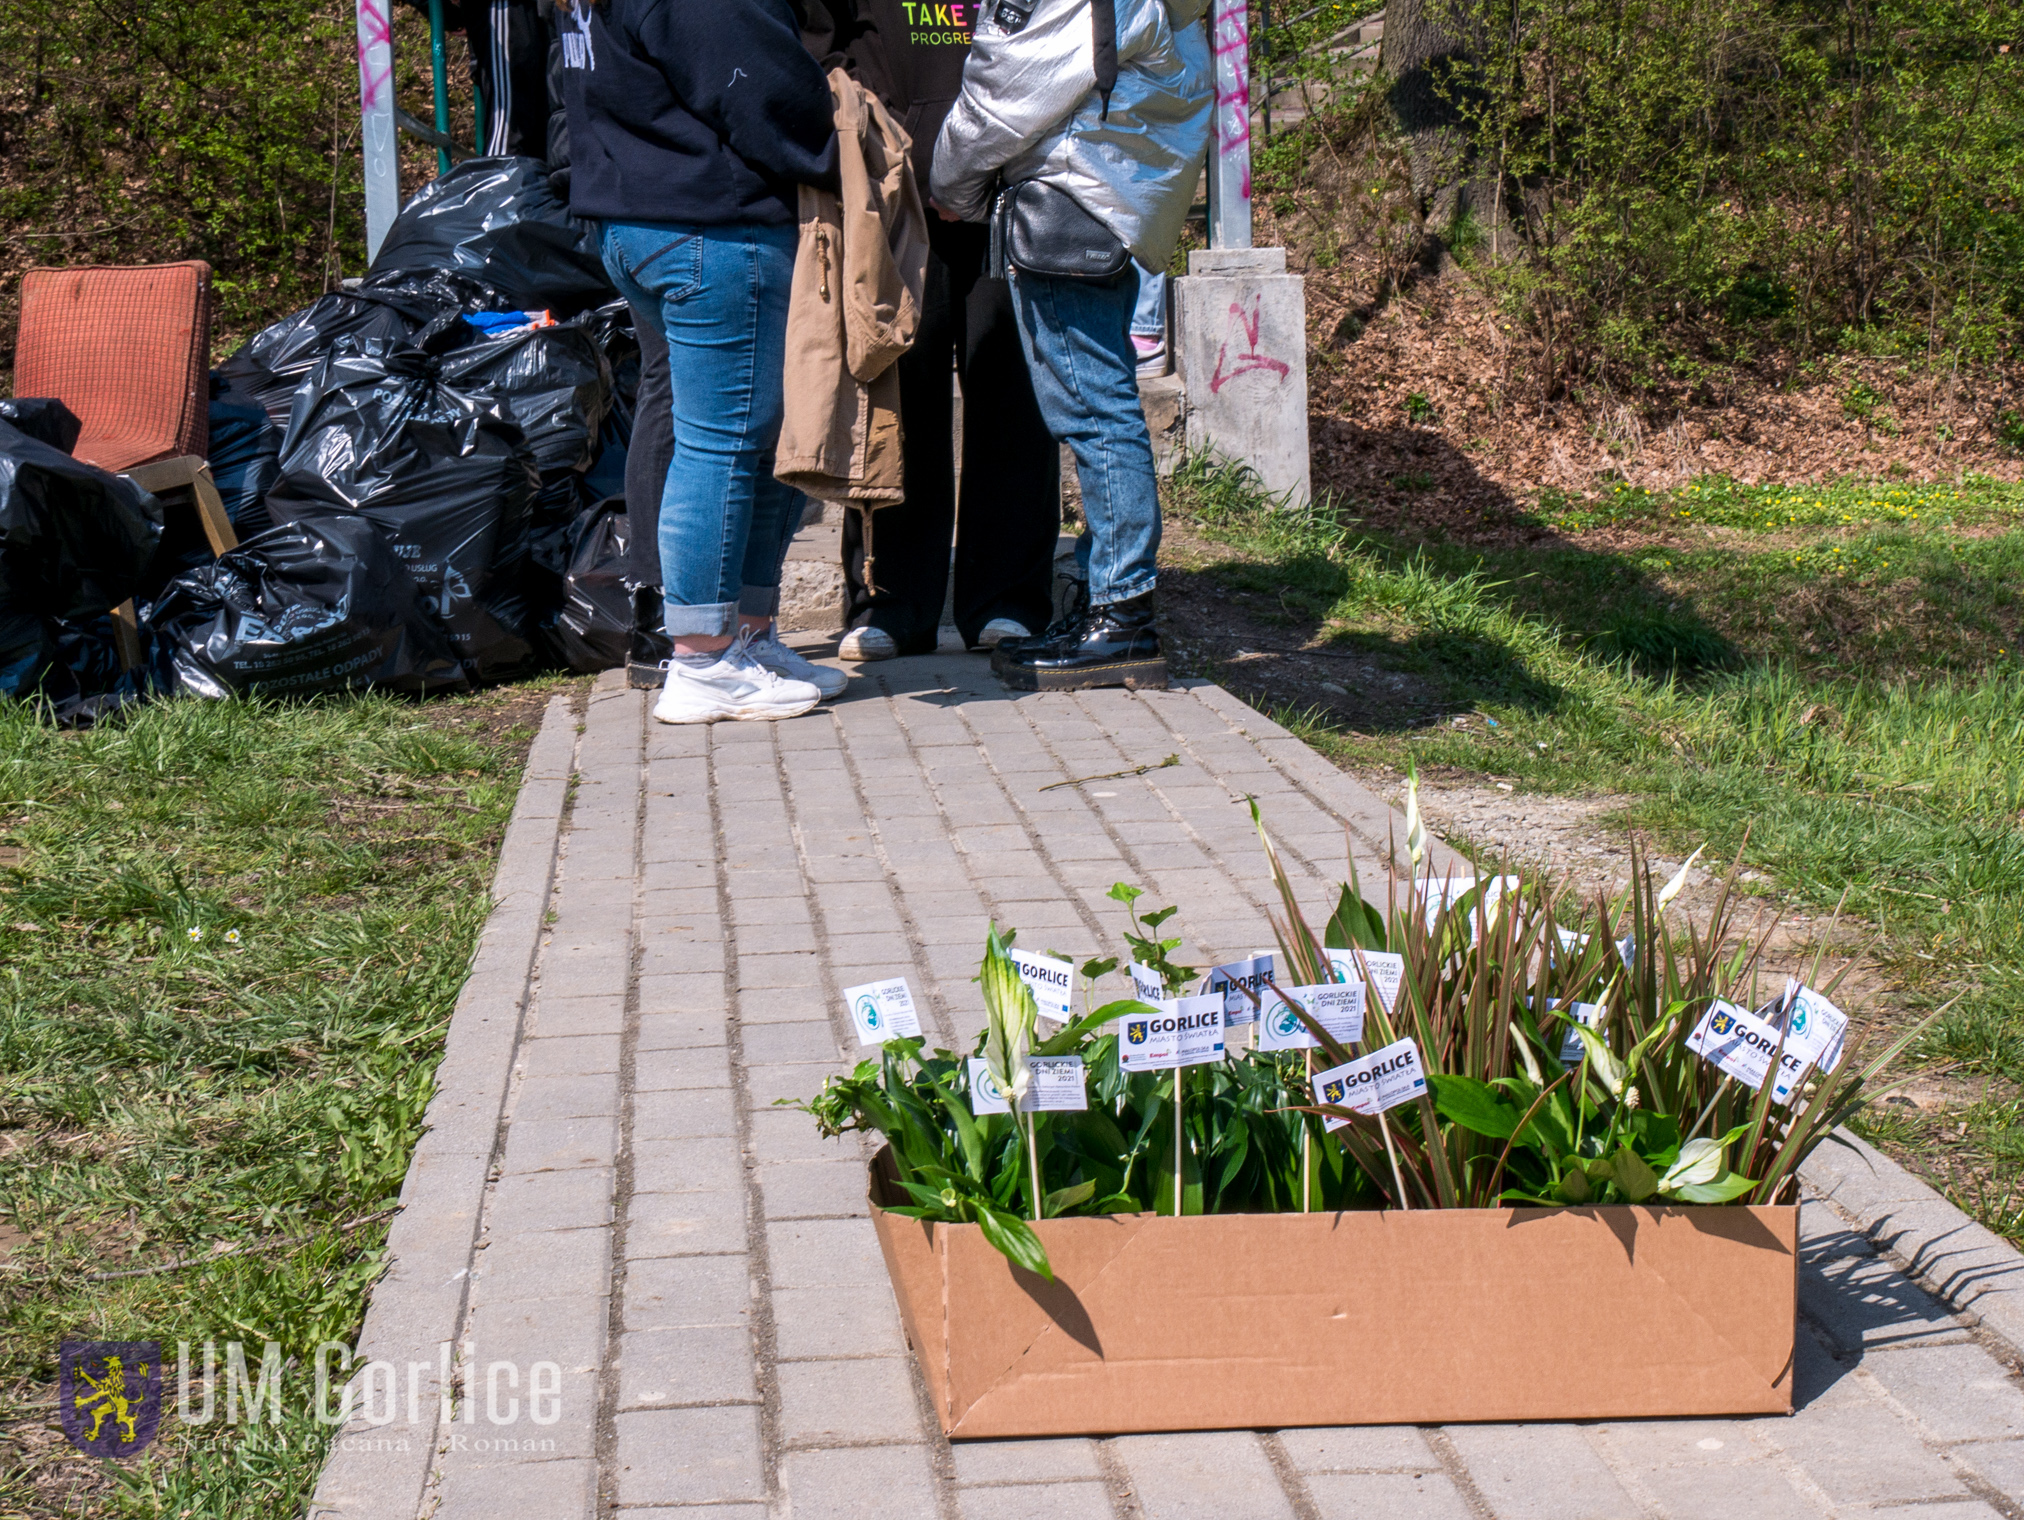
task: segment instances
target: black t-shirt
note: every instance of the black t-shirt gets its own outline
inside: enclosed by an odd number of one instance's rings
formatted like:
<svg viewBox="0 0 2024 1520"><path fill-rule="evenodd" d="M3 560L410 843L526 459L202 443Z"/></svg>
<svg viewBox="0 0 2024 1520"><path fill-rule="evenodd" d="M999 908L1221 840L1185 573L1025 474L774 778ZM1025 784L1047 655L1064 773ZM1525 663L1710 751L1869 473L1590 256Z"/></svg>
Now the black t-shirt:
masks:
<svg viewBox="0 0 2024 1520"><path fill-rule="evenodd" d="M790 0L579 0L556 7L569 119L571 210L595 219L656 223L792 225L797 219L797 184L836 187L838 161L829 87L821 67L800 42L801 18Z"/></svg>
<svg viewBox="0 0 2024 1520"><path fill-rule="evenodd" d="M823 44L846 56L856 76L899 116L913 140L916 172L925 195L934 144L943 121L960 91L974 23L984 5L969 3L926 3L920 0L820 0L810 5L811 25L824 31ZM830 26L822 28L819 13L825 4L830 14Z"/></svg>

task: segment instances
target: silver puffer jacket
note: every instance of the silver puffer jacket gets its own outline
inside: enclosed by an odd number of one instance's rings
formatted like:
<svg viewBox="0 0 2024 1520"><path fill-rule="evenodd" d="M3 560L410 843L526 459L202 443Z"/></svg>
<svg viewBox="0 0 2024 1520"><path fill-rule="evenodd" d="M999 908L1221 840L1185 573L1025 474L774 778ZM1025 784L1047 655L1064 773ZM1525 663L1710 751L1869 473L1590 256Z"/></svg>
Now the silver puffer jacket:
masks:
<svg viewBox="0 0 2024 1520"><path fill-rule="evenodd" d="M1105 224L1148 268L1163 269L1177 244L1212 132L1214 76L1206 16L1210 0L1116 0L1119 75L1106 118L1095 84L1094 32L1088 0L982 0L960 95L941 128L933 160L931 191L936 204L966 221L986 221L994 187L1038 179L1058 187ZM998 17L1030 6L1030 16L1019 30L1010 32Z"/></svg>

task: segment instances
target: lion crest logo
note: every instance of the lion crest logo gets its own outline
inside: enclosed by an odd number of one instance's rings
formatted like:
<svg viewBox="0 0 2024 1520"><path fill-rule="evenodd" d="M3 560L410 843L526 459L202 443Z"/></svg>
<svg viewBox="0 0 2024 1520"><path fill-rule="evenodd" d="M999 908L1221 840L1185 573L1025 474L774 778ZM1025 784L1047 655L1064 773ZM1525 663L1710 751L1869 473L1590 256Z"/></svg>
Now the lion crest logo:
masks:
<svg viewBox="0 0 2024 1520"><path fill-rule="evenodd" d="M1718 1036L1726 1036L1736 1027L1734 1019L1729 1013L1717 1012L1711 1020L1711 1031Z"/></svg>
<svg viewBox="0 0 2024 1520"><path fill-rule="evenodd" d="M104 1458L129 1458L146 1448L158 1434L162 1409L163 1385L159 1342L64 1342L61 1348L59 1378L59 1413L63 1431L73 1445L89 1455Z"/></svg>

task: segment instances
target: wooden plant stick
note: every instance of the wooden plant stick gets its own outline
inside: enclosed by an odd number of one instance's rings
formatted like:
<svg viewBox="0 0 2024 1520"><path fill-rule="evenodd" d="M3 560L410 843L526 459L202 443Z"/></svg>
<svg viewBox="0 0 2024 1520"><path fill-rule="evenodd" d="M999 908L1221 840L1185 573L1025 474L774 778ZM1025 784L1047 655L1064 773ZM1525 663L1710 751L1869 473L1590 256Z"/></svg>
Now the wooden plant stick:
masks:
<svg viewBox="0 0 2024 1520"><path fill-rule="evenodd" d="M1394 1177L1401 1209L1409 1211L1411 1206L1405 1190L1396 1152L1389 1131L1389 1126L1382 1111L1377 1114L1377 1120Z"/></svg>
<svg viewBox="0 0 2024 1520"><path fill-rule="evenodd" d="M1043 1217L1043 1199L1037 1155L1037 1115L1029 1114L1026 1118L1026 1124L1033 1203L1033 1218L1036 1223Z"/></svg>
<svg viewBox="0 0 2024 1520"><path fill-rule="evenodd" d="M1311 1125L1304 1115L1302 1121L1302 1178L1303 1184L1301 1212L1311 1212L1310 1202L1312 1189ZM1311 1047L1305 1054L1305 1063L1308 1080L1308 1095L1311 1095L1314 1070L1314 1056Z"/></svg>
<svg viewBox="0 0 2024 1520"><path fill-rule="evenodd" d="M1176 1063L1174 1071L1175 1143L1175 1184L1176 1188L1174 1216L1178 1218L1182 1214L1183 1168L1182 1078L1184 1069L1179 1063L1179 1054L1177 1046Z"/></svg>

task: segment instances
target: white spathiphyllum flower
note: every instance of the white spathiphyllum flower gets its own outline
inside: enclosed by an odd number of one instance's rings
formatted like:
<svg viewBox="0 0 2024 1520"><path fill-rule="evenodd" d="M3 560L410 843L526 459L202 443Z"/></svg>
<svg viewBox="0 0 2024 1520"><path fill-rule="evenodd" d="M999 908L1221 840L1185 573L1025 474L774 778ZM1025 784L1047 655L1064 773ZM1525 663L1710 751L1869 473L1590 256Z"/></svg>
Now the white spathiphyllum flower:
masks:
<svg viewBox="0 0 2024 1520"><path fill-rule="evenodd" d="M1406 844L1410 859L1416 868L1425 857L1428 846L1428 835L1421 817L1417 797L1417 775L1415 766L1409 774L1406 808Z"/></svg>
<svg viewBox="0 0 2024 1520"><path fill-rule="evenodd" d="M1696 848L1673 876L1661 889L1657 897L1657 911L1663 913L1667 907L1685 887L1689 872L1704 850L1705 845Z"/></svg>
<svg viewBox="0 0 2024 1520"><path fill-rule="evenodd" d="M1031 1086L1031 1071L1028 1061L1038 1008L1031 989L1022 979L993 927L988 931L986 952L979 978L988 1015L984 1055L991 1075L1015 1113Z"/></svg>
<svg viewBox="0 0 2024 1520"><path fill-rule="evenodd" d="M1715 1139L1697 1138L1688 1141L1682 1146L1679 1157L1660 1180L1659 1191L1670 1192L1687 1186L1712 1183L1723 1172L1723 1148Z"/></svg>

